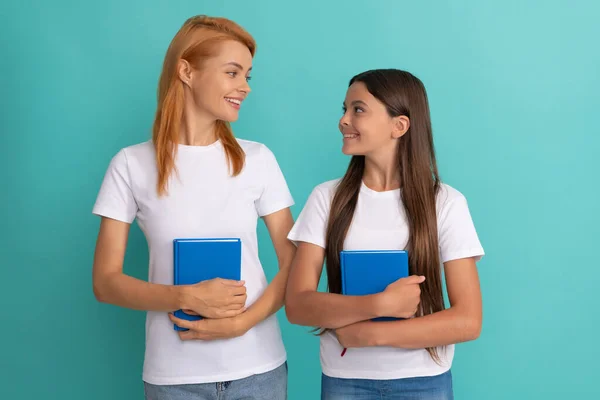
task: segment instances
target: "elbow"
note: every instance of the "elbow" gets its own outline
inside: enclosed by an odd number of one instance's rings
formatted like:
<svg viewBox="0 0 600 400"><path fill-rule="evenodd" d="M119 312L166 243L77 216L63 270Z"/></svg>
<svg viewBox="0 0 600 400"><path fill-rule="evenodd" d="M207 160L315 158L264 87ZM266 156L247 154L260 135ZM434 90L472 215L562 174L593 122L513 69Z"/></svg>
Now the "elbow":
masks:
<svg viewBox="0 0 600 400"><path fill-rule="evenodd" d="M105 291L102 285L94 281L93 286L93 290L94 296L97 301L101 303L107 303Z"/></svg>
<svg viewBox="0 0 600 400"><path fill-rule="evenodd" d="M109 303L108 287L107 283L108 279L95 277L93 280L93 293L96 300L101 303Z"/></svg>
<svg viewBox="0 0 600 400"><path fill-rule="evenodd" d="M298 296L291 296L287 295L285 301L285 311L288 321L292 324L298 325L302 325L302 319L300 309L298 302L296 298Z"/></svg>
<svg viewBox="0 0 600 400"><path fill-rule="evenodd" d="M463 326L463 341L473 341L479 338L481 332L482 324L481 318L475 318L469 317L464 320Z"/></svg>
<svg viewBox="0 0 600 400"><path fill-rule="evenodd" d="M286 317L291 324L298 324L297 313L296 308L293 302L288 298L286 298L285 303L285 309Z"/></svg>

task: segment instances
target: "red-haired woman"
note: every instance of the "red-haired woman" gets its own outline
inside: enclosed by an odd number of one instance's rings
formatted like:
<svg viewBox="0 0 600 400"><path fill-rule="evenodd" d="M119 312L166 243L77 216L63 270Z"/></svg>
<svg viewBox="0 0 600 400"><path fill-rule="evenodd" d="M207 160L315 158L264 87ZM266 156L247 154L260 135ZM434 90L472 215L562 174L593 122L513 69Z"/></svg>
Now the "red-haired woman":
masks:
<svg viewBox="0 0 600 400"><path fill-rule="evenodd" d="M101 218L93 269L94 292L99 301L128 308L147 311L145 355L143 377L147 399L220 398L285 399L287 389L287 368L286 355L275 313L283 304L286 280L295 247L286 237L294 222L289 209L293 200L283 175L272 152L264 144L235 138L228 123L237 120L240 108L250 91L248 82L255 49L255 40L241 27L228 19L197 16L186 21L172 41L166 54L158 90L158 103L151 140L121 149L111 160L92 212ZM241 281L216 279L193 285L173 285L173 238L236 237L242 241ZM149 282L139 280L123 273L123 264L130 225L136 219L147 240L149 248ZM264 219L277 255L280 270L271 283L267 283L259 257L256 232L258 216ZM179 309L204 316L200 321L179 320L171 313ZM187 329L179 332L173 329L174 324Z"/></svg>

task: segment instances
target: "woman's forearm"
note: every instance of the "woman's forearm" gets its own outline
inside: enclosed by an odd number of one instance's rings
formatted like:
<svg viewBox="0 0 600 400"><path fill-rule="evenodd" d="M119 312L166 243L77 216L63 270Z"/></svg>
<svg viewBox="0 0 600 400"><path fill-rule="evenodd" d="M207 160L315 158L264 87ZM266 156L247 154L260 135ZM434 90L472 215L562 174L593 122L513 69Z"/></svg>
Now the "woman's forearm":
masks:
<svg viewBox="0 0 600 400"><path fill-rule="evenodd" d="M186 287L182 286L155 284L147 282L124 274L115 272L95 278L93 283L95 296L99 301L135 310L154 311L165 311L165 312L189 308L186 302Z"/></svg>

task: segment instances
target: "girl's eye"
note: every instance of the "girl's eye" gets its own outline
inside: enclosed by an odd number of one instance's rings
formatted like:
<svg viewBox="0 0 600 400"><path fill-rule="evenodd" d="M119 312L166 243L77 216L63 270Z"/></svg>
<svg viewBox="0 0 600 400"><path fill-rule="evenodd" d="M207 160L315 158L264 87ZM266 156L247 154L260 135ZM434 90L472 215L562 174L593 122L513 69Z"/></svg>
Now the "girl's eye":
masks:
<svg viewBox="0 0 600 400"><path fill-rule="evenodd" d="M359 107L355 107L354 109L355 113L363 113L364 111L363 109Z"/></svg>
<svg viewBox="0 0 600 400"><path fill-rule="evenodd" d="M226 73L233 77L235 77L237 74L237 72L228 72Z"/></svg>

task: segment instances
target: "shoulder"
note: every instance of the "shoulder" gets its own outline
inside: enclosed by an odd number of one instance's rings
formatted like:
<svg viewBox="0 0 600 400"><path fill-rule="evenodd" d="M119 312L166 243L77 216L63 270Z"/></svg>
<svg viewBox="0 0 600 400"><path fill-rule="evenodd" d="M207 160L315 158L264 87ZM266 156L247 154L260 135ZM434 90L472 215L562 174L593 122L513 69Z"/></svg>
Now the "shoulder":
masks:
<svg viewBox="0 0 600 400"><path fill-rule="evenodd" d="M144 160L150 159L153 160L155 151L153 145L151 141L146 141L121 148L113 157L114 161L122 163L126 163L131 161Z"/></svg>
<svg viewBox="0 0 600 400"><path fill-rule="evenodd" d="M236 139L238 143L244 151L247 157L253 157L262 158L266 156L273 156L272 151L264 144L259 142L242 139Z"/></svg>
<svg viewBox="0 0 600 400"><path fill-rule="evenodd" d="M318 191L322 193L327 194L333 195L337 189L338 186L342 179L343 178L338 178L332 180L326 181L318 185L313 190Z"/></svg>
<svg viewBox="0 0 600 400"><path fill-rule="evenodd" d="M334 196L338 186L342 178L337 178L339 179L330 180L322 183L314 187L310 197L315 201L322 201L326 203L330 203Z"/></svg>
<svg viewBox="0 0 600 400"><path fill-rule="evenodd" d="M437 196L437 200L438 204L442 206L452 202L458 199L464 199L465 197L460 191L453 187L445 183L441 183Z"/></svg>
<svg viewBox="0 0 600 400"><path fill-rule="evenodd" d="M280 168L278 160L273 151L266 145L259 142L240 139L236 139L244 152L245 153L246 165L249 171L269 172Z"/></svg>
<svg viewBox="0 0 600 400"><path fill-rule="evenodd" d="M111 156L106 173L109 174L122 177L125 181L130 182L137 179L140 170L143 174L155 165L154 148L151 141L140 143L121 148Z"/></svg>
<svg viewBox="0 0 600 400"><path fill-rule="evenodd" d="M438 216L443 218L445 216L452 210L457 208L460 209L464 208L467 202L466 197L457 189L447 184L442 183L438 192L436 200L436 205Z"/></svg>

